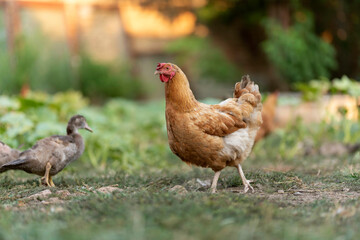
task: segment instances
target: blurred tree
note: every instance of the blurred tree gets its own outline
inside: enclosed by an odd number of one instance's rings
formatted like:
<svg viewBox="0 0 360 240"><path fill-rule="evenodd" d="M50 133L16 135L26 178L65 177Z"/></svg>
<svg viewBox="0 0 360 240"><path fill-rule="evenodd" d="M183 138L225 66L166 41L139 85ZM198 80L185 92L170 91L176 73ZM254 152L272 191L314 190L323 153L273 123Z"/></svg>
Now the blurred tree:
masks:
<svg viewBox="0 0 360 240"><path fill-rule="evenodd" d="M168 45L167 52L174 54L177 56L176 60L179 65L188 69L193 76L196 76L196 78L213 80L221 83L228 82L232 83L237 81L240 77L240 73L228 59L224 56L223 52L214 46L210 39L193 36L189 37L178 39L172 42Z"/></svg>
<svg viewBox="0 0 360 240"><path fill-rule="evenodd" d="M209 0L205 6L197 11L200 22L204 24L209 28L211 36L224 50L232 61L246 71L252 74L262 74L257 78L263 78L268 84L269 89L289 87L284 80L280 81L274 69L278 69L274 63L267 61L267 56L261 47L261 42L265 41L267 38L263 23L265 19L272 19L279 23L284 32L296 23L296 19L295 15L300 11L310 11L314 16L314 28L308 27L304 33L308 38L313 34L312 38L317 44L312 44L313 49L319 46L326 46L322 42L328 43L334 46L337 52L336 57L338 68L334 70L334 65L331 59L332 57L331 50L325 50L325 56L329 62L323 64L321 71L312 71L316 74L335 76L345 74L356 78L360 78L360 30L360 18L358 14L360 10L360 1L356 0L350 1L334 0L328 1L322 0L318 1L302 0L281 1L273 0ZM299 62L307 61L308 59L303 55ZM294 71L293 77L297 74ZM321 40L316 36L321 36ZM302 42L307 44L307 41Z"/></svg>
<svg viewBox="0 0 360 240"><path fill-rule="evenodd" d="M325 41L332 44L335 48L337 53L336 57L338 65L338 68L333 72L333 76L339 77L345 74L345 75L356 78L360 81L360 0L350 0L346 1L340 0L317 0L319 1L304 0L300 1L306 8L315 13L321 12L321 14L314 14L315 22L315 30Z"/></svg>
<svg viewBox="0 0 360 240"><path fill-rule="evenodd" d="M294 23L286 29L272 19L265 19L264 24L268 38L268 39L263 42L263 48L272 64L290 85L299 82L307 82L315 78L322 77L328 78L330 75L330 71L336 67L335 56L335 51L333 47L322 39L314 34L313 19L311 12L300 11L296 11Z"/></svg>
<svg viewBox="0 0 360 240"><path fill-rule="evenodd" d="M84 53L81 53L77 60L78 67L74 69L71 65L71 56L64 42L55 42L47 41L40 33L36 32L30 37L18 36L16 46L12 54L15 63L14 67L11 67L10 57L4 46L5 42L0 40L0 94L4 93L8 94L19 93L23 86L29 87L31 90L42 91L53 93L73 89L81 92L92 100L97 102L110 97L139 98L144 93L143 89L138 80L132 74L129 66L120 62L115 62L111 64L99 63ZM74 81L74 73L79 81Z"/></svg>

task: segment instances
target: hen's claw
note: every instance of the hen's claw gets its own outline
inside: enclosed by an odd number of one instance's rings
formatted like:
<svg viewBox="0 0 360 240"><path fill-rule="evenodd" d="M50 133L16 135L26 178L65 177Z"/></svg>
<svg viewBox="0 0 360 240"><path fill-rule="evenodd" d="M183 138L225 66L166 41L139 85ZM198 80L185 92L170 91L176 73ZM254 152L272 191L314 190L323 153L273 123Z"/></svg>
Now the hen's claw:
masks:
<svg viewBox="0 0 360 240"><path fill-rule="evenodd" d="M244 193L247 193L250 188L252 192L253 193L254 193L254 189L251 185L250 183L254 181L250 180L246 180L246 183L244 185Z"/></svg>
<svg viewBox="0 0 360 240"><path fill-rule="evenodd" d="M237 168L243 183L244 187L244 193L247 193L249 189L251 189L253 193L254 192L254 188L250 185L250 182L252 182L252 180L247 180L243 172L242 168L240 164L238 164Z"/></svg>

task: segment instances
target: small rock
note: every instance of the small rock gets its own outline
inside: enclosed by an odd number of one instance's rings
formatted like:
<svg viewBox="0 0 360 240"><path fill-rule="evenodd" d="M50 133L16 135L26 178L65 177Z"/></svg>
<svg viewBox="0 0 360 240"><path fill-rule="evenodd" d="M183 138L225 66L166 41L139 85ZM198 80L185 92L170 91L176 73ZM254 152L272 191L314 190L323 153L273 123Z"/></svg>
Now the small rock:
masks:
<svg viewBox="0 0 360 240"><path fill-rule="evenodd" d="M61 197L59 198L64 198L69 196L72 194L67 190L60 190L55 193Z"/></svg>
<svg viewBox="0 0 360 240"><path fill-rule="evenodd" d="M48 189L47 189L45 190L44 190L38 193L32 195L26 198L29 199L34 199L43 198L53 193Z"/></svg>
<svg viewBox="0 0 360 240"><path fill-rule="evenodd" d="M279 195L280 194L284 194L285 193L284 190L278 190Z"/></svg>
<svg viewBox="0 0 360 240"><path fill-rule="evenodd" d="M169 192L173 192L177 194L184 195L188 193L188 192L185 187L184 187L180 185L176 185L170 189Z"/></svg>
<svg viewBox="0 0 360 240"><path fill-rule="evenodd" d="M65 209L64 208L59 206L57 207L52 206L50 209L51 212L56 213L63 212Z"/></svg>
<svg viewBox="0 0 360 240"><path fill-rule="evenodd" d="M302 195L302 193L300 192L295 192L294 195L297 196Z"/></svg>
<svg viewBox="0 0 360 240"><path fill-rule="evenodd" d="M197 178L196 181L198 183L203 187L210 187L211 183L211 181L209 180L204 180L204 181Z"/></svg>
<svg viewBox="0 0 360 240"><path fill-rule="evenodd" d="M55 197L51 198L47 199L49 200L43 201L40 203L47 204L55 204L64 203L64 201L59 199L58 197Z"/></svg>
<svg viewBox="0 0 360 240"><path fill-rule="evenodd" d="M100 192L104 194L112 194L114 192L120 192L124 190L117 187L111 186L105 186L107 187L102 187L97 189L96 191Z"/></svg>

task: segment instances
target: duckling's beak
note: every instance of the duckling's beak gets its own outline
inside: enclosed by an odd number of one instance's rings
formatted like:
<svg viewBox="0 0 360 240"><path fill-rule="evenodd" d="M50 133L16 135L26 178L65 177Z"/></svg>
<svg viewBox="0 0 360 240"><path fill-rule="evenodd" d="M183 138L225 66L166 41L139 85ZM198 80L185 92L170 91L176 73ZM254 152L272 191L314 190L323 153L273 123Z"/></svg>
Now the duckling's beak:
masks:
<svg viewBox="0 0 360 240"><path fill-rule="evenodd" d="M86 124L84 128L84 129L89 131L92 132L94 131Z"/></svg>

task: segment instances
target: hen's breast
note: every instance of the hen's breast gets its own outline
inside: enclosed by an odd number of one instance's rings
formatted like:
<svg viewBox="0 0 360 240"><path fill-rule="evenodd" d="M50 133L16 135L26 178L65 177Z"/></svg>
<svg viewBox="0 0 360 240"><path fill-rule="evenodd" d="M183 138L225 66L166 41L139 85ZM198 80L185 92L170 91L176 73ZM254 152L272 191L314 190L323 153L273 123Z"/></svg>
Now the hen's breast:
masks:
<svg viewBox="0 0 360 240"><path fill-rule="evenodd" d="M226 167L226 160L224 156L220 154L225 145L222 137L214 136L205 133L200 129L194 125L189 116L179 115L170 115L166 114L167 126L167 130L170 148L174 154L175 154L182 160L187 163L203 167L211 168L216 171Z"/></svg>

